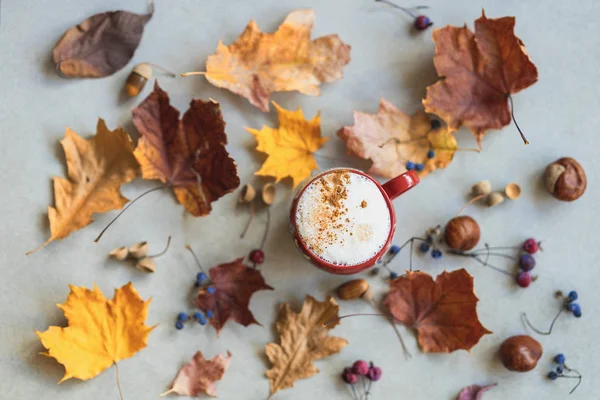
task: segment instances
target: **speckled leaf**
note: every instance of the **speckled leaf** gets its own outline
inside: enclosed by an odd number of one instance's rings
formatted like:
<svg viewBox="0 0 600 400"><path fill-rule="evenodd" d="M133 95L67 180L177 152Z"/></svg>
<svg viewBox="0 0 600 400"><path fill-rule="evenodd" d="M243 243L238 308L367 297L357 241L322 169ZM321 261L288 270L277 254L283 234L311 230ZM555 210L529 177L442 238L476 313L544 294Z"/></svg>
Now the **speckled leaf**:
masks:
<svg viewBox="0 0 600 400"><path fill-rule="evenodd" d="M221 379L225 373L229 365L231 358L231 353L227 352L227 357L224 357L219 354L208 360L204 359L202 352L198 351L190 362L182 367L174 381L171 389L160 396L174 393L185 396L196 397L203 393L215 397L217 396L215 382Z"/></svg>

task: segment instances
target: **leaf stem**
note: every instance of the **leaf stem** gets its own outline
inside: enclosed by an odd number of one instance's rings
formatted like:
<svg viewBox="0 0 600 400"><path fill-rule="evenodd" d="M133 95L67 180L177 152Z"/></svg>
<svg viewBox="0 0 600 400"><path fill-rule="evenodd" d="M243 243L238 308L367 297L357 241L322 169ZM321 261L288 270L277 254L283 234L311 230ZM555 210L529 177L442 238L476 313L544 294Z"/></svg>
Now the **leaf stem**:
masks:
<svg viewBox="0 0 600 400"><path fill-rule="evenodd" d="M111 221L100 233L96 238L96 239L93 241L97 243L108 229L126 210L138 200L145 196L146 195L155 191L160 190L168 186L167 184L164 184L157 187L152 188L141 194L127 204L116 217L114 217Z"/></svg>
<svg viewBox="0 0 600 400"><path fill-rule="evenodd" d="M523 141L525 145L528 145L530 142L527 140L518 124L515 118L514 111L514 106L512 97L509 93L508 98L510 103L511 113L512 119Z"/></svg>
<svg viewBox="0 0 600 400"><path fill-rule="evenodd" d="M477 196L476 196L469 201L456 213L455 218L459 216L459 214L463 212L467 207L486 196L485 194L481 194Z"/></svg>
<svg viewBox="0 0 600 400"><path fill-rule="evenodd" d="M116 373L116 382L120 398L120 400L124 400L124 398L122 392L120 383L120 379L119 372L118 363L115 362L114 364Z"/></svg>

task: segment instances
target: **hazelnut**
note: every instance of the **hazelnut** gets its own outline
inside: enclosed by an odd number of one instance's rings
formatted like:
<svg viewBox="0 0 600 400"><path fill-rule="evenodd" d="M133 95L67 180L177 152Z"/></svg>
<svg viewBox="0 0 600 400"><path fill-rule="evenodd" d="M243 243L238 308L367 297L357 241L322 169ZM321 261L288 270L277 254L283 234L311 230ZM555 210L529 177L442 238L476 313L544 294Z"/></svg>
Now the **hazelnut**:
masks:
<svg viewBox="0 0 600 400"><path fill-rule="evenodd" d="M451 249L461 251L466 251L475 247L479 241L480 237L480 228L476 221L471 216L460 216L452 219L446 225L444 233L444 240Z"/></svg>
<svg viewBox="0 0 600 400"><path fill-rule="evenodd" d="M584 193L587 186L587 181L585 172L579 163L572 158L564 157L554 162L547 167L545 173L545 184L548 191L559 200L566 201L573 201L577 199Z"/></svg>
<svg viewBox="0 0 600 400"><path fill-rule="evenodd" d="M503 202L504 200L504 196L499 192L493 192L488 195L486 200L488 207L493 207Z"/></svg>
<svg viewBox="0 0 600 400"><path fill-rule="evenodd" d="M538 361L541 357L543 353L542 345L531 337L527 335L519 335L517 336L513 336L507 339L501 344L499 353L502 363L508 370L520 372L526 372L532 370L536 367Z"/></svg>
<svg viewBox="0 0 600 400"><path fill-rule="evenodd" d="M483 180L476 184L476 185L472 186L471 192L473 196L486 195L490 193L491 191L491 184L489 180Z"/></svg>

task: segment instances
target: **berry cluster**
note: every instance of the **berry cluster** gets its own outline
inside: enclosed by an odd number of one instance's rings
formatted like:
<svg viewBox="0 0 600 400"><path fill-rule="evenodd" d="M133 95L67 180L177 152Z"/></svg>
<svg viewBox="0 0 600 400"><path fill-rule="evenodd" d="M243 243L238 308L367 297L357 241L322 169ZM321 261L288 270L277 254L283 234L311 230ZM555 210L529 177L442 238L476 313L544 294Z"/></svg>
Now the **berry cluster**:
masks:
<svg viewBox="0 0 600 400"><path fill-rule="evenodd" d="M347 384L351 385L353 396L353 398L363 399L367 400L370 393L371 387L373 382L377 381L381 378L382 372L381 368L375 366L372 362L368 363L363 360L358 360L353 363L352 367L345 368L342 374L342 378ZM357 389L359 378L361 381L360 389Z"/></svg>
<svg viewBox="0 0 600 400"><path fill-rule="evenodd" d="M418 172L420 172L424 170L424 164L420 163L416 163L411 161L407 161L405 164L405 168L408 170L414 170ZM427 151L427 158L432 160L435 156L435 151L431 149Z"/></svg>
<svg viewBox="0 0 600 400"><path fill-rule="evenodd" d="M203 315L201 312L194 312L191 316L184 312L179 313L175 325L176 329L180 330L184 328L184 323L188 321L197 321L201 325L206 325L208 319L213 318L213 312L210 310Z"/></svg>
<svg viewBox="0 0 600 400"><path fill-rule="evenodd" d="M566 358L564 354L557 354L554 358L555 363L558 364L554 370L550 371L547 375L548 378L553 381L557 380L559 378L563 378L578 379L577 385L571 390L570 394L574 392L576 388L581 384L582 376L577 370L569 368L565 363L566 362Z"/></svg>
<svg viewBox="0 0 600 400"><path fill-rule="evenodd" d="M519 258L519 262L518 262L520 270L516 277L516 281L518 285L524 288L528 287L531 283L533 279L530 273L531 270L533 270L536 264L535 258L533 256L540 248L540 242L539 242L532 238L525 241L522 247L524 252Z"/></svg>
<svg viewBox="0 0 600 400"><path fill-rule="evenodd" d="M568 294L565 300L565 308L570 312L576 317L579 318L582 316L582 312L581 308L578 303L574 303L578 298L578 293L573 290L568 293Z"/></svg>
<svg viewBox="0 0 600 400"><path fill-rule="evenodd" d="M537 333L543 335L550 335L556 322L562 313L562 312L566 310L570 312L577 318L582 317L582 312L581 308L579 304L575 302L579 298L578 294L575 290L571 290L566 297L561 290L556 293L556 297L562 301L562 305L556 315L552 321L548 330L546 331L542 331L533 326L524 312L522 316L524 321L526 325Z"/></svg>
<svg viewBox="0 0 600 400"><path fill-rule="evenodd" d="M423 253L428 253L431 249L431 253L432 258L436 259L440 259L443 254L441 250L435 245L436 240L438 239L441 234L440 226L436 226L438 227L431 228L426 231L426 236L425 241L422 241L419 246L419 250Z"/></svg>

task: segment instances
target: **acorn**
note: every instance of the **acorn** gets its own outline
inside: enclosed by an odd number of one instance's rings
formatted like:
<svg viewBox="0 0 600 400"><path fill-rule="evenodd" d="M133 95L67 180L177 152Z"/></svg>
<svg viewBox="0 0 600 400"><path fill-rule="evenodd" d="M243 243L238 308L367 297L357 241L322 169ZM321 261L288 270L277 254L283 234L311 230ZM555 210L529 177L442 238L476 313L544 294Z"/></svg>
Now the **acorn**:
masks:
<svg viewBox="0 0 600 400"><path fill-rule="evenodd" d="M369 290L369 285L367 281L363 279L355 279L344 283L336 289L336 293L338 297L342 300L351 300L360 298L364 296Z"/></svg>
<svg viewBox="0 0 600 400"><path fill-rule="evenodd" d="M124 89L126 94L131 97L134 97L140 94L147 82L152 76L152 67L160 69L167 72L168 76L175 77L176 75L165 69L157 65L145 62L136 65L128 77L125 83Z"/></svg>
<svg viewBox="0 0 600 400"><path fill-rule="evenodd" d="M499 352L502 363L509 371L526 372L533 370L536 366L543 353L543 349L541 344L531 337L527 335L519 335L517 336L513 336L507 339L501 344Z"/></svg>
<svg viewBox="0 0 600 400"><path fill-rule="evenodd" d="M451 249L459 251L467 251L472 249L476 246L480 239L480 228L476 221L471 216L459 216L450 220L445 227L444 235L444 239L446 243Z"/></svg>

